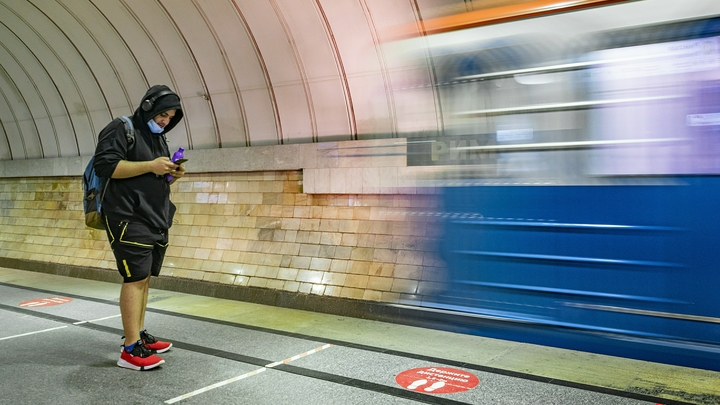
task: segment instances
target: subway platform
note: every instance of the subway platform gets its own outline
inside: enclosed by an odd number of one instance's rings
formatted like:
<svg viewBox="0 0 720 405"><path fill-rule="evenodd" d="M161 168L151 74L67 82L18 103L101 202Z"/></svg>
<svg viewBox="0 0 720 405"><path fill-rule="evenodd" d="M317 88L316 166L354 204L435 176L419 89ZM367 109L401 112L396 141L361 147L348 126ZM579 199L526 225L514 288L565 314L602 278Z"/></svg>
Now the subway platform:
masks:
<svg viewBox="0 0 720 405"><path fill-rule="evenodd" d="M146 327L159 338L173 342L173 348L162 356L167 362L154 370L139 372L117 367L122 331L118 305L119 284L0 267L0 404L423 404L720 404L720 373L480 337L435 330L154 289L150 291Z"/></svg>

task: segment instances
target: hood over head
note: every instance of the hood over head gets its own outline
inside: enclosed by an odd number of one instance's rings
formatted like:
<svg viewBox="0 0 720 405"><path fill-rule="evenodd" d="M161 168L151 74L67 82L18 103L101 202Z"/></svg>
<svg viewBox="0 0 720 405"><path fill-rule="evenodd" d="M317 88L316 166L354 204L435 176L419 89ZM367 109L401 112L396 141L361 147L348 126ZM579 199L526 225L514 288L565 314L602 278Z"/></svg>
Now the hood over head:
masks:
<svg viewBox="0 0 720 405"><path fill-rule="evenodd" d="M154 85L147 90L139 106L134 113L135 118L140 122L145 123L157 115L170 110L177 110L174 116L164 128L163 134L168 132L178 124L182 120L183 116L182 108L180 102L179 96L175 93L166 85Z"/></svg>

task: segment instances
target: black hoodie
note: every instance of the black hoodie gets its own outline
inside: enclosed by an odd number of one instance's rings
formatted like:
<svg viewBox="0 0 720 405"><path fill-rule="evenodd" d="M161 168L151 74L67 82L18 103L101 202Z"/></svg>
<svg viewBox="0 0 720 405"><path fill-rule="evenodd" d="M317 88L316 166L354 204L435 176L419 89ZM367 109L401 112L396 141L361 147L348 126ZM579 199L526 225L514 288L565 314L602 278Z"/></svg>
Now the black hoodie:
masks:
<svg viewBox="0 0 720 405"><path fill-rule="evenodd" d="M183 117L179 97L165 85L155 85L148 90L131 118L135 129L135 146L128 150L124 124L118 117L112 121L100 132L94 158L94 168L99 177L110 178L120 160L137 161L150 161L162 156L171 157L165 134L178 124ZM114 179L110 181L103 200L103 213L114 220L141 223L155 229L162 230L171 228L175 207L169 199L170 187L164 177L150 172L135 177L123 179ZM174 116L161 134L153 134L146 123L156 115L172 109L177 110ZM162 92L168 92L156 99L148 112L142 108L142 103Z"/></svg>

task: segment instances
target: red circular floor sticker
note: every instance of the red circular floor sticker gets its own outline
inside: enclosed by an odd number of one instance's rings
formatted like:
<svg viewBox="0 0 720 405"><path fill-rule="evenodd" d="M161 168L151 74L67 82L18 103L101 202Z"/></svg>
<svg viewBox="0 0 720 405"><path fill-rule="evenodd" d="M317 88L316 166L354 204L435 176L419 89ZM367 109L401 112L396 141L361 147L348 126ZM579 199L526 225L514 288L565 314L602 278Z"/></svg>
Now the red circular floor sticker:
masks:
<svg viewBox="0 0 720 405"><path fill-rule="evenodd" d="M72 301L72 298L62 297L52 297L48 298L41 298L29 300L17 304L21 307L31 308L40 307L52 306L64 304Z"/></svg>
<svg viewBox="0 0 720 405"><path fill-rule="evenodd" d="M448 394L466 391L475 387L479 384L479 379L474 375L465 371L451 368L434 367L428 368L417 368L405 371L396 376L396 382L401 386L407 389L419 392L434 394Z"/></svg>

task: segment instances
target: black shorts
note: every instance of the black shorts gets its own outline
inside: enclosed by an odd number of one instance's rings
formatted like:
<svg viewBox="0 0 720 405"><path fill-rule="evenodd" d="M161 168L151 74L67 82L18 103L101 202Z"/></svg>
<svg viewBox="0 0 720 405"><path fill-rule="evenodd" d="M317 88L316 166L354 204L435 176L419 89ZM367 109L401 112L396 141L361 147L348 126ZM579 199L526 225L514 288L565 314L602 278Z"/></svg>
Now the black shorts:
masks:
<svg viewBox="0 0 720 405"><path fill-rule="evenodd" d="M151 275L159 276L168 244L167 230L154 229L140 223L130 223L126 221L117 221L107 217L107 225L106 232L117 263L118 269L125 283L143 280Z"/></svg>

